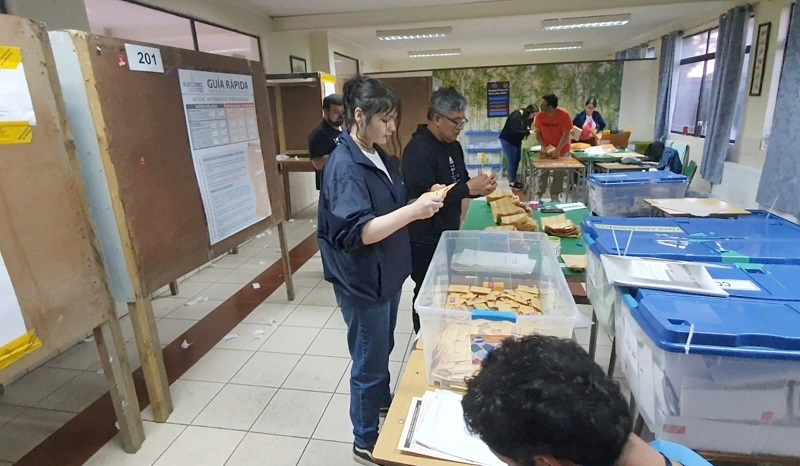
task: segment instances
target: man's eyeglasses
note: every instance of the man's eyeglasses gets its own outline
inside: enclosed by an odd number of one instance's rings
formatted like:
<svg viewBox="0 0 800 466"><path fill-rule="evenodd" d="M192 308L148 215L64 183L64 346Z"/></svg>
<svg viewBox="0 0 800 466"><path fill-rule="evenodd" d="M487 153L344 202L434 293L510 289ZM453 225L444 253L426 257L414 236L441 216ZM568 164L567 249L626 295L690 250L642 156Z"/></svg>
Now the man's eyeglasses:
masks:
<svg viewBox="0 0 800 466"><path fill-rule="evenodd" d="M439 115L453 123L456 127L458 129L463 129L465 126L469 121L467 118L464 118L459 121L455 120L444 115Z"/></svg>

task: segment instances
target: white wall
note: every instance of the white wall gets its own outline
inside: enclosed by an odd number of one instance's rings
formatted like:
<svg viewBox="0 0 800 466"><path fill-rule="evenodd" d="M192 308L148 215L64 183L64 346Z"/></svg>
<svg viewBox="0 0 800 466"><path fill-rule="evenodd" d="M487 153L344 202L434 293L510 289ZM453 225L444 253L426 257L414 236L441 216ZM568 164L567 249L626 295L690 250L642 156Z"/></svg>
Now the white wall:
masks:
<svg viewBox="0 0 800 466"><path fill-rule="evenodd" d="M622 87L619 120L619 129L626 129L630 127L632 131L631 140L652 140L654 127L655 113L655 105L657 90L658 62L654 60L646 61L628 61L624 63Z"/></svg>
<svg viewBox="0 0 800 466"><path fill-rule="evenodd" d="M268 54L266 66L267 73L274 74L282 74L291 72L290 63L290 55L305 58L309 72L321 70L315 69L312 65L309 41L309 33L304 31L296 32L271 33L267 35L266 41L268 45Z"/></svg>
<svg viewBox="0 0 800 466"><path fill-rule="evenodd" d="M7 0L7 6L9 13L14 15L33 19L40 22L44 22L49 30L66 29L74 29L88 31L89 27L88 17L83 0Z"/></svg>

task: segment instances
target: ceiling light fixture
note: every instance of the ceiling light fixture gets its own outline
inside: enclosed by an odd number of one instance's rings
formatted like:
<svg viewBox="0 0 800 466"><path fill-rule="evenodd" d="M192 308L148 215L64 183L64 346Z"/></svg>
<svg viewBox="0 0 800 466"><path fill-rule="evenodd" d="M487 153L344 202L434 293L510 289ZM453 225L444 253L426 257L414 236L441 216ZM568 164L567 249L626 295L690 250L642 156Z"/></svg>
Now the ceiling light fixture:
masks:
<svg viewBox="0 0 800 466"><path fill-rule="evenodd" d="M440 39L447 38L452 36L452 27L438 27L436 28L427 28L400 30L393 30L377 31L376 34L377 38L382 41L408 40L423 39Z"/></svg>
<svg viewBox="0 0 800 466"><path fill-rule="evenodd" d="M631 14L622 14L618 15L597 16L553 19L544 20L542 24L544 30L549 31L578 29L608 27L626 25L631 19Z"/></svg>
<svg viewBox="0 0 800 466"><path fill-rule="evenodd" d="M410 51L408 53L409 58L426 58L435 57L456 56L461 55L461 49L438 49L436 50Z"/></svg>
<svg viewBox="0 0 800 466"><path fill-rule="evenodd" d="M548 43L528 44L524 46L524 51L527 52L556 51L574 50L581 49L583 45L583 42L560 42L558 43Z"/></svg>

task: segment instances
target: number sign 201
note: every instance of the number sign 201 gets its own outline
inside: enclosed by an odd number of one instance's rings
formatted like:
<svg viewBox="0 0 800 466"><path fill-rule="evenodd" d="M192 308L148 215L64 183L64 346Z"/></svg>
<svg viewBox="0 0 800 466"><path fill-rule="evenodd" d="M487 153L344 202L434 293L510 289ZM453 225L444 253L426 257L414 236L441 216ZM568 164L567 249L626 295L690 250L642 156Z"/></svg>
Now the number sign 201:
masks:
<svg viewBox="0 0 800 466"><path fill-rule="evenodd" d="M132 44L125 44L126 52L128 59L128 65L130 70L135 71L151 72L156 73L164 73L163 62L160 49L155 47L150 47Z"/></svg>
<svg viewBox="0 0 800 466"><path fill-rule="evenodd" d="M152 53L137 52L138 60L139 64L154 65L158 65L158 60L156 55Z"/></svg>

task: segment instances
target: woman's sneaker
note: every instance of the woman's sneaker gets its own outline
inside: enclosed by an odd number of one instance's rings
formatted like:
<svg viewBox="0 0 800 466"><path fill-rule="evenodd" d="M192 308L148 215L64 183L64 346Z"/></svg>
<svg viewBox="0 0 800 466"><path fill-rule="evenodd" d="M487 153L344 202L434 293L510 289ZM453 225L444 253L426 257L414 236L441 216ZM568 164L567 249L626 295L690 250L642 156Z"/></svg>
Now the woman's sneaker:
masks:
<svg viewBox="0 0 800 466"><path fill-rule="evenodd" d="M354 444L353 447L353 457L355 462L362 465L367 466L374 466L378 465L373 458L373 448L371 447L369 448L359 447Z"/></svg>

